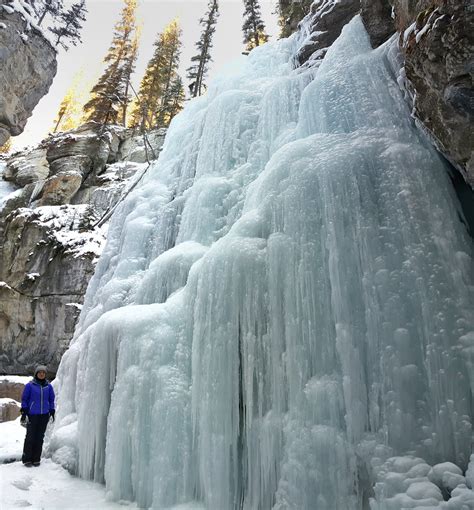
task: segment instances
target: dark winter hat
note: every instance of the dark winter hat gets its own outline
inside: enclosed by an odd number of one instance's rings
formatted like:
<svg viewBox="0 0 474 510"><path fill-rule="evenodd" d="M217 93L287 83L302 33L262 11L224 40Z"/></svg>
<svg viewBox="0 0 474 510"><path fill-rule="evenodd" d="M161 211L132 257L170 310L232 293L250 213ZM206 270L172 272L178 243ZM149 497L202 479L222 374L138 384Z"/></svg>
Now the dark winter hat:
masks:
<svg viewBox="0 0 474 510"><path fill-rule="evenodd" d="M44 365L37 365L34 372L34 376L36 376L39 371L44 371L46 374L47 370L47 367Z"/></svg>

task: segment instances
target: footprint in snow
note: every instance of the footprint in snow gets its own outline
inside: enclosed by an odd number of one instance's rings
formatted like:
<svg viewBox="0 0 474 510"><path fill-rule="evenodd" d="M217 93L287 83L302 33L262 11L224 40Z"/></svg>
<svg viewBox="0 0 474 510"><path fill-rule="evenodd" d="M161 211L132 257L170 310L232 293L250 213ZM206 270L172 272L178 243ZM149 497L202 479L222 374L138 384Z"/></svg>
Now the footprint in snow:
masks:
<svg viewBox="0 0 474 510"><path fill-rule="evenodd" d="M12 485L19 489L27 491L31 485L32 483L32 478L30 477L25 477L25 478L18 480L12 481Z"/></svg>
<svg viewBox="0 0 474 510"><path fill-rule="evenodd" d="M21 507L29 507L33 505L29 502L25 500L18 500L14 502L15 506L16 507L20 508Z"/></svg>

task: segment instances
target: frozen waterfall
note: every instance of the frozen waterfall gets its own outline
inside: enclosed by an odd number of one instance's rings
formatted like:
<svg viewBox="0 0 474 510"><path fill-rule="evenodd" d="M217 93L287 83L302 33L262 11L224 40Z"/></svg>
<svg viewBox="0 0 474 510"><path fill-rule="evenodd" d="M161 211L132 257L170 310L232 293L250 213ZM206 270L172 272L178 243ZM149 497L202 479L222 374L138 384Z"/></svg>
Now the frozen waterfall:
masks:
<svg viewBox="0 0 474 510"><path fill-rule="evenodd" d="M171 124L160 159L113 216L107 245L91 281L75 338L63 359L58 373L59 409L50 447L54 458L86 478L105 481L111 499L137 501L140 507L158 509L192 501L208 510L349 510L401 508L383 503L392 495L381 471L398 455L432 464L450 461L466 469L472 442L474 350L472 250L443 161L415 128L389 63L390 45L372 51L360 18L352 20L318 68L293 69L292 57L299 45L297 36L259 47L216 80L206 96L191 102Z"/></svg>

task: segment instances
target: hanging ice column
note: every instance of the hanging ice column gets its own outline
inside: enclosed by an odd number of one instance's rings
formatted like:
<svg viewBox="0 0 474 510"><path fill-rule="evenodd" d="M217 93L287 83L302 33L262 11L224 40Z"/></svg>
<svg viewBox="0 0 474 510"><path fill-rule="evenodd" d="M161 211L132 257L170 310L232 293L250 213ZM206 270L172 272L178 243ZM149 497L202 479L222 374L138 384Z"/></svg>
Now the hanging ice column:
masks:
<svg viewBox="0 0 474 510"><path fill-rule="evenodd" d="M84 477L104 480L112 498L134 500L142 507L163 508L189 501L201 502L207 510L260 509L366 510L378 467L391 455L418 455L430 463L452 460L465 469L472 439L472 352L473 348L471 248L443 162L415 131L387 64L386 49L371 51L362 23L357 17L332 47L318 71L292 71L291 58L298 44L294 38L261 47L215 83L207 96L191 103L170 128L162 155L143 184L127 200L113 218L107 246L90 286L76 336L59 369L59 415L51 444L55 457Z"/></svg>

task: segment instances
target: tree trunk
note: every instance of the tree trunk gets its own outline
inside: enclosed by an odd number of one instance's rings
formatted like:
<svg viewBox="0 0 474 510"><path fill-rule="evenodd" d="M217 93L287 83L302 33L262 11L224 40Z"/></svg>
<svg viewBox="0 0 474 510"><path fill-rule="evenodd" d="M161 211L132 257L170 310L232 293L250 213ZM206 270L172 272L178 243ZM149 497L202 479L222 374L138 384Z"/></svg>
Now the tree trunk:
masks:
<svg viewBox="0 0 474 510"><path fill-rule="evenodd" d="M42 22L44 19L44 18L48 11L48 9L46 6L40 17L38 20L38 26L40 26Z"/></svg>
<svg viewBox="0 0 474 510"><path fill-rule="evenodd" d="M126 116L128 104L128 92L130 80L130 76L129 75L125 89L124 102L122 110L122 123L125 128L126 126Z"/></svg>
<svg viewBox="0 0 474 510"><path fill-rule="evenodd" d="M65 114L66 110L67 109L64 109L60 112L59 117L59 118L57 122L53 131L53 133L56 133L60 123Z"/></svg>

